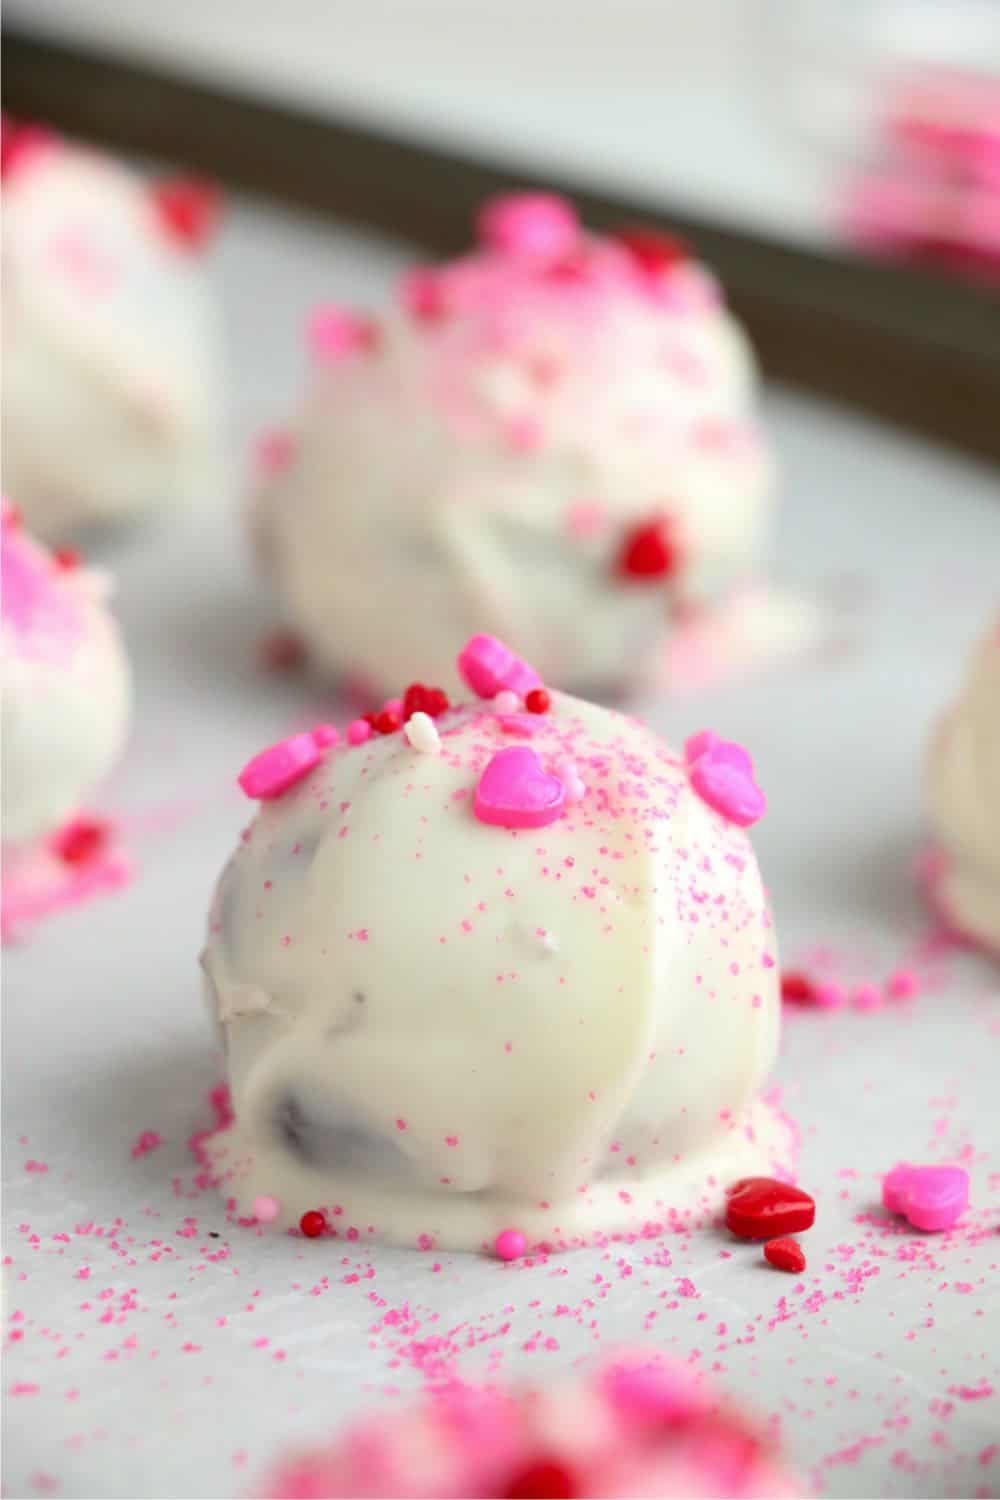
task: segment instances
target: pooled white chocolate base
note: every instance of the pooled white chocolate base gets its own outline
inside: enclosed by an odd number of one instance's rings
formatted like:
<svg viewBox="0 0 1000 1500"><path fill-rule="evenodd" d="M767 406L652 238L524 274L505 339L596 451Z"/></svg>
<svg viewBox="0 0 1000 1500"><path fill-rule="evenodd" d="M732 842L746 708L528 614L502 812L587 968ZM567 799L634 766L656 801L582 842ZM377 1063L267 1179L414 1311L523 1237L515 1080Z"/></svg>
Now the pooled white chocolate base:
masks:
<svg viewBox="0 0 1000 1500"><path fill-rule="evenodd" d="M558 1204L506 1194L472 1193L445 1198L439 1190L422 1188L411 1180L374 1183L368 1175L347 1176L311 1169L290 1160L287 1152L262 1145L258 1135L236 1124L214 1136L205 1146L212 1170L226 1199L233 1198L239 1216L253 1219L255 1201L273 1196L281 1206L274 1222L279 1228L296 1228L303 1213L324 1205L329 1228L341 1237L372 1238L403 1246L473 1251L489 1248L504 1229L516 1225L531 1246L558 1249L576 1248L612 1235L650 1235L701 1226L717 1218L724 1206L726 1185L748 1175L788 1175L795 1157L794 1133L788 1122L769 1104L760 1099L714 1145L646 1178L625 1175L586 1184L575 1196Z"/></svg>
<svg viewBox="0 0 1000 1500"><path fill-rule="evenodd" d="M221 1025L236 1124L209 1147L224 1193L248 1217L258 1196L276 1199L278 1224L294 1225L305 1209L324 1209L330 1228L410 1244L476 1249L512 1223L533 1242L568 1244L614 1232L650 1232L712 1216L735 1177L790 1168L791 1132L757 1099L776 1051L780 1005L771 921L749 838L695 795L686 764L634 720L556 693L549 712L505 723L487 705L455 709L438 718L439 753L416 751L401 732L334 748L304 781L264 804L218 884L203 961L211 1004ZM546 827L487 826L472 813L477 780L497 750L528 743L549 772L572 759L586 794Z"/></svg>
<svg viewBox="0 0 1000 1500"><path fill-rule="evenodd" d="M959 932L1000 955L1000 625L996 625L975 652L962 693L937 730L931 748L928 769L929 809L943 855L935 870L933 897Z"/></svg>

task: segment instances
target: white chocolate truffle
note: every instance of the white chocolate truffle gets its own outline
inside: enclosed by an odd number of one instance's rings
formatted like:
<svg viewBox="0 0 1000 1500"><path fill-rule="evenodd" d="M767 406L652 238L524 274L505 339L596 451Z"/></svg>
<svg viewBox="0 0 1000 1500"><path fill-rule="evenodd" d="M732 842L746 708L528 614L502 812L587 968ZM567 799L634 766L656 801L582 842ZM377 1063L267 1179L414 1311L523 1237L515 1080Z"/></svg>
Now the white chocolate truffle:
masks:
<svg viewBox="0 0 1000 1500"><path fill-rule="evenodd" d="M198 251L216 216L210 189L191 182L150 185L105 155L67 143L34 128L13 126L5 132L2 223L4 392L2 422L5 487L17 500L33 533L60 540L86 524L124 519L140 509L202 494L215 473L219 419L215 321Z"/></svg>
<svg viewBox="0 0 1000 1500"><path fill-rule="evenodd" d="M376 323L332 307L316 311L310 330L317 371L291 430L270 434L261 447L262 480L253 511L259 550L291 618L322 664L383 691L422 672L450 686L453 642L479 630L498 634L531 659L548 681L589 690L622 687L640 675L669 630L671 612L710 600L754 571L770 511L772 464L754 418L754 365L742 331L725 309L714 279L671 239L641 232L610 238L584 234L567 203L539 195L496 200L480 216L481 248L457 261L411 272Z"/></svg>
<svg viewBox="0 0 1000 1500"><path fill-rule="evenodd" d="M719 1210L728 1181L788 1165L788 1132L757 1096L775 1056L780 1006L772 919L744 827L763 807L746 753L704 734L689 742L687 761L630 718L554 692L546 713L498 713L491 702L448 709L435 718L439 749L416 747L402 731L334 745L328 727L261 753L240 778L245 791L266 800L217 886L203 961L210 1003L222 1027L235 1122L213 1145L215 1169L244 1214L262 1197L281 1225L296 1225L305 1210L323 1210L331 1227L410 1244L478 1248L513 1223L531 1244L569 1245L606 1233L693 1222Z"/></svg>
<svg viewBox="0 0 1000 1500"><path fill-rule="evenodd" d="M5 507L2 534L2 741L4 847L33 843L55 832L79 809L119 757L127 735L131 684L119 631L104 602L102 580L67 557L61 561L33 542L19 526L15 513Z"/></svg>
<svg viewBox="0 0 1000 1500"><path fill-rule="evenodd" d="M928 783L930 814L940 846L941 858L934 877L934 896L954 928L1000 955L1000 620L974 653L961 695L938 728L929 756Z"/></svg>

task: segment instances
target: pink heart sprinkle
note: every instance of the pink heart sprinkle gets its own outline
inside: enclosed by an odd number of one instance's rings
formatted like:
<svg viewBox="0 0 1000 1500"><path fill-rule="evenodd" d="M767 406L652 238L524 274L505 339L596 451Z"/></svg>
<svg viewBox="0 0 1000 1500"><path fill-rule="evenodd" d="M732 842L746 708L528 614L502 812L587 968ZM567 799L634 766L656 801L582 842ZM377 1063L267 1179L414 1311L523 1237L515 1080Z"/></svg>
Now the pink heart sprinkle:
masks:
<svg viewBox="0 0 1000 1500"><path fill-rule="evenodd" d="M478 697L492 699L506 688L522 697L533 688L541 685L541 679L532 668L495 637L478 634L469 640L457 659L458 670L464 681Z"/></svg>
<svg viewBox="0 0 1000 1500"><path fill-rule="evenodd" d="M950 1166L918 1166L900 1162L888 1173L883 1183L883 1203L888 1212L901 1214L916 1228L927 1231L939 1231L952 1228L969 1204L969 1175L964 1169Z"/></svg>
<svg viewBox="0 0 1000 1500"><path fill-rule="evenodd" d="M376 337L375 325L372 321L336 304L325 304L315 309L309 317L307 332L309 347L316 358L326 364L337 363L359 352L372 349Z"/></svg>
<svg viewBox="0 0 1000 1500"><path fill-rule="evenodd" d="M519 745L501 750L492 757L482 774L475 793L474 810L476 817L484 823L515 829L543 827L555 821L563 810L565 795L563 784L558 778L545 772L536 753L531 747Z"/></svg>
<svg viewBox="0 0 1000 1500"><path fill-rule="evenodd" d="M326 749L336 742L338 735L333 725L321 725L315 730L292 736L262 751L248 763L238 777L238 783L246 795L252 799L264 801L276 799L306 776L322 759Z"/></svg>
<svg viewBox="0 0 1000 1500"><path fill-rule="evenodd" d="M731 822L741 827L749 827L761 817L766 809L766 798L755 782L752 761L748 753L736 743L723 741L711 731L703 731L687 740L685 747L685 757L693 790L710 807Z"/></svg>

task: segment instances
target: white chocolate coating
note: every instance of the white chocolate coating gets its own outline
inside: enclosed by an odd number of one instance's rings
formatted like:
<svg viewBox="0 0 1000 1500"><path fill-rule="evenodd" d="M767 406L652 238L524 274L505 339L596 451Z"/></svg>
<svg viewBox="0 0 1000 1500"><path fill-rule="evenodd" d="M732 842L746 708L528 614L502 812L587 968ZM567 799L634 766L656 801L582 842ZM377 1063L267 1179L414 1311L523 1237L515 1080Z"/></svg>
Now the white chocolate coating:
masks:
<svg viewBox="0 0 1000 1500"><path fill-rule="evenodd" d="M546 680L581 689L616 687L637 677L668 631L671 606L709 599L753 573L770 511L773 466L754 419L754 364L742 331L725 309L711 276L689 259L654 277L638 269L621 244L578 232L587 270L577 279L553 275L549 262L490 248L416 277L431 276L447 311L429 318L413 310L412 279L380 314L375 339L330 357L317 373L289 434L291 452L264 478L253 509L259 547L291 619L324 665L384 691L420 675L450 685L454 641L477 632L494 633L531 660ZM681 560L670 578L621 578L615 564L629 529L665 516Z"/></svg>
<svg viewBox="0 0 1000 1500"><path fill-rule="evenodd" d="M128 170L99 153L54 140L25 153L5 174L3 188L3 444L5 488L16 497L33 532L47 538L62 539L82 525L121 519L143 508L204 494L215 473L219 407L215 321L199 256L170 237L156 208L152 188Z"/></svg>
<svg viewBox="0 0 1000 1500"><path fill-rule="evenodd" d="M937 729L929 757L928 786L930 813L944 856L934 895L959 930L1000 955L1000 622L976 648L961 695Z"/></svg>
<svg viewBox="0 0 1000 1500"><path fill-rule="evenodd" d="M572 757L587 793L547 827L515 830L483 824L472 812L477 779L495 751L520 742L486 705L457 708L436 720L442 749L422 754L400 733L334 749L302 783L262 807L217 886L203 962L211 1005L222 1026L236 1125L216 1139L212 1154L225 1191L248 1214L258 1194L278 1199L280 1225L295 1225L304 1210L323 1207L332 1226L401 1242L475 1249L512 1224L533 1243L571 1244L608 1232L692 1222L719 1209L727 1181L788 1165L788 1133L756 1098L776 1052L780 1007L772 923L749 838L694 795L684 763L636 720L554 693L551 711L529 724L529 741L548 770Z"/></svg>
<svg viewBox="0 0 1000 1500"><path fill-rule="evenodd" d="M3 612L0 654L2 669L2 743L3 831L5 847L26 845L56 831L80 807L119 757L126 737L130 706L130 686L127 662L118 629L103 600L102 580L83 569L65 569L7 520L2 535Z"/></svg>

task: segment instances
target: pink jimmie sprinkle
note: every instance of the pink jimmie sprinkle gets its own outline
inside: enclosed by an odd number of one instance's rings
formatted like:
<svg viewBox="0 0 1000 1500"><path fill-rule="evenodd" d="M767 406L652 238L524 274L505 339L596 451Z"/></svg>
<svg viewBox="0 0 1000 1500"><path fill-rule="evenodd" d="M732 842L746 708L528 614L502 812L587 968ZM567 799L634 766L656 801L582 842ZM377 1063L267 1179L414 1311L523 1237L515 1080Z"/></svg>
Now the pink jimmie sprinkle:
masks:
<svg viewBox="0 0 1000 1500"><path fill-rule="evenodd" d="M316 308L309 317L307 328L307 339L313 356L325 364L334 364L373 348L377 337L376 327L372 320L361 316L332 302Z"/></svg>
<svg viewBox="0 0 1000 1500"><path fill-rule="evenodd" d="M950 1166L918 1166L900 1162L888 1173L883 1183L883 1203L888 1212L901 1214L916 1228L927 1231L940 1231L952 1228L969 1204L969 1175L964 1169Z"/></svg>
<svg viewBox="0 0 1000 1500"><path fill-rule="evenodd" d="M710 731L703 731L686 741L685 752L692 788L707 805L729 821L743 827L749 827L761 817L766 809L766 799L754 780L753 763L748 753L738 744L724 741Z"/></svg>
<svg viewBox="0 0 1000 1500"><path fill-rule="evenodd" d="M255 1219L262 1223L273 1222L278 1216L280 1212L280 1202L270 1195L262 1195L255 1198L252 1205L252 1212Z"/></svg>
<svg viewBox="0 0 1000 1500"><path fill-rule="evenodd" d="M333 725L321 725L316 730L295 735L262 751L248 763L238 777L238 783L248 797L263 801L276 799L306 776L322 760L325 750L334 744L339 736Z"/></svg>
<svg viewBox="0 0 1000 1500"><path fill-rule="evenodd" d="M562 781L545 772L534 750L530 746L518 745L497 752L484 769L475 793L474 812L479 821L511 829L546 827L561 815L565 800L565 791Z"/></svg>
<svg viewBox="0 0 1000 1500"><path fill-rule="evenodd" d="M499 1259L505 1261L513 1261L524 1255L527 1247L527 1243L525 1235L517 1229L509 1228L498 1234L494 1243L494 1251Z"/></svg>
<svg viewBox="0 0 1000 1500"><path fill-rule="evenodd" d="M347 743L352 746L357 746L367 741L373 733L372 726L366 719L354 719L347 727L346 732Z"/></svg>
<svg viewBox="0 0 1000 1500"><path fill-rule="evenodd" d="M546 193L524 193L499 196L488 200L478 215L477 228L480 241L489 248L508 254L547 259L565 255L575 247L580 237L580 224L572 205L557 195Z"/></svg>
<svg viewBox="0 0 1000 1500"><path fill-rule="evenodd" d="M487 635L476 635L469 640L458 657L457 664L460 675L472 691L480 698L492 699L505 688L523 697L529 690L542 685L537 672L495 637Z"/></svg>

